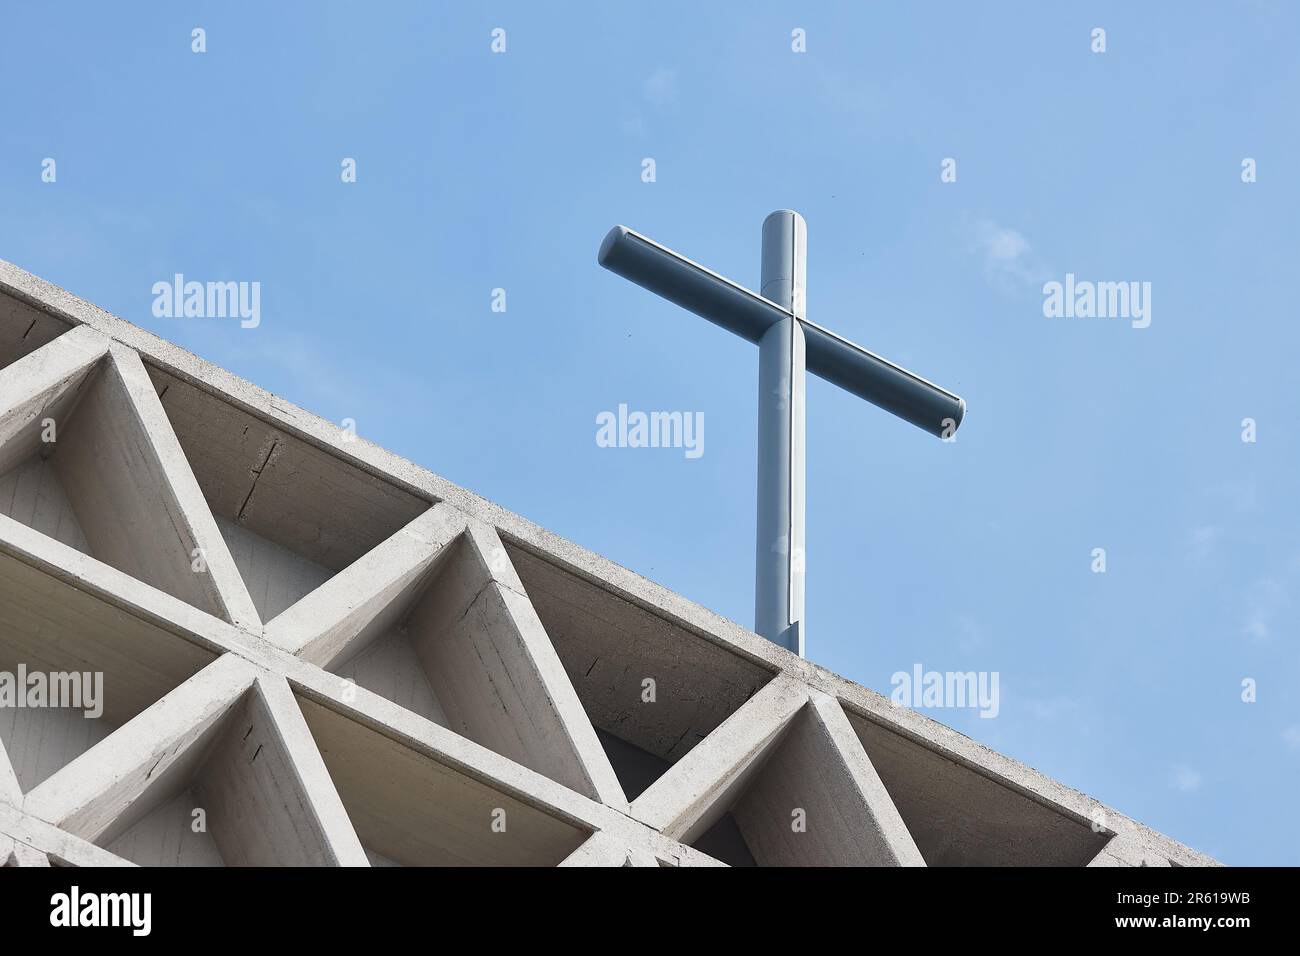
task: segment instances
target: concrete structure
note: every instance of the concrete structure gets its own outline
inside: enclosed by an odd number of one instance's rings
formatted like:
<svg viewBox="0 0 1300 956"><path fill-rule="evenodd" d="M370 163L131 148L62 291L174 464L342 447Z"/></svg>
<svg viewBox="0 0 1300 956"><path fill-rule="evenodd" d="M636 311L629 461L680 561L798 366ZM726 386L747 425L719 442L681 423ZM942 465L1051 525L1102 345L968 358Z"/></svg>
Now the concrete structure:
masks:
<svg viewBox="0 0 1300 956"><path fill-rule="evenodd" d="M215 367L8 264L0 262L0 672L101 672L104 716L94 721L66 709L0 707L0 863L7 865L632 865L1203 865L1215 862L947 728L785 651L752 633Z"/></svg>

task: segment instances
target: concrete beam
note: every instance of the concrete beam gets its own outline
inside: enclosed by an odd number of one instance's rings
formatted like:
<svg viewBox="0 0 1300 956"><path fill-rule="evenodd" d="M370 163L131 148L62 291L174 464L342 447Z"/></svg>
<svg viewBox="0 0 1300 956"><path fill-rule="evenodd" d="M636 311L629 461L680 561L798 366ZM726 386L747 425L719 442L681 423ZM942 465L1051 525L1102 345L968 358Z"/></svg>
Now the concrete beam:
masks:
<svg viewBox="0 0 1300 956"><path fill-rule="evenodd" d="M411 601L424 585L433 569L448 557L450 544L464 531L465 519L453 510L436 504L278 616L265 627L265 638L284 650L327 669L341 665L368 643L393 627L410 609Z"/></svg>
<svg viewBox="0 0 1300 956"><path fill-rule="evenodd" d="M192 668L162 690L170 689L229 649L272 648L257 637L94 558L6 516L0 514L0 596L0 624L7 606L22 606L24 594L30 594L32 620L58 621L60 633L84 630L85 639L93 639L95 627L106 637L130 631L137 646L159 644L158 648L146 650L140 660L157 670L183 651L199 653ZM106 710L134 716L140 708L130 710L110 697ZM0 642L0 651L15 639L13 628ZM35 645L49 652L58 649L46 642ZM149 704L161 697L161 691L143 702ZM88 619L79 629L76 623L80 616ZM47 591L57 597L41 597Z"/></svg>
<svg viewBox="0 0 1300 956"><path fill-rule="evenodd" d="M21 806L23 801L22 790L15 772L7 754L3 741L0 739L0 803L6 803L16 806Z"/></svg>
<svg viewBox="0 0 1300 956"><path fill-rule="evenodd" d="M86 588L87 580L73 575L71 581L23 561L24 545L36 546L50 561L65 562L63 566L102 569L103 577L125 585L133 585L124 575L0 515L0 667L11 670L25 662L29 670L102 672L104 681L104 718L111 723L123 723L215 659L215 653L179 636L155 622L120 607ZM152 590L135 584L142 595ZM58 634L58 641L48 640L48 634Z"/></svg>
<svg viewBox="0 0 1300 956"><path fill-rule="evenodd" d="M100 375L90 382L74 416L60 429L54 461L56 469L94 557L222 619L256 622L256 613L217 530L197 493L184 458L162 422L138 356L115 344ZM206 564L194 564L196 548L206 555ZM192 521L199 520L201 530L197 533Z"/></svg>
<svg viewBox="0 0 1300 956"><path fill-rule="evenodd" d="M214 848L226 865L369 865L286 682L228 654L29 794L25 811L87 840L146 854L147 863L211 861ZM168 809L179 794L187 795L187 804L168 813L137 840L119 840L161 808ZM190 835L191 809L202 810L207 846Z"/></svg>
<svg viewBox="0 0 1300 956"><path fill-rule="evenodd" d="M808 701L808 691L800 682L779 675L749 700L630 804L631 816L688 845L705 832L725 813L773 751L799 711Z"/></svg>
<svg viewBox="0 0 1300 956"><path fill-rule="evenodd" d="M0 669L13 673L21 666L32 672L68 672L103 676L98 701L104 708L98 719L87 719L79 712L64 708L0 708L0 735L13 771L22 787L30 789L214 660L215 654L97 596L75 572L77 568L93 569L118 580L125 590L152 591L111 568L5 517L0 517ZM43 561L34 566L26 561L29 546L43 554ZM71 581L50 572L55 569L71 575Z"/></svg>
<svg viewBox="0 0 1300 956"><path fill-rule="evenodd" d="M928 865L1001 865L1084 866L1110 838L1060 809L1018 793L977 770L945 757L888 727L850 712L848 719Z"/></svg>
<svg viewBox="0 0 1300 956"><path fill-rule="evenodd" d="M505 547L525 590L590 718L596 726L665 760L676 761L719 725L771 678L774 672L725 649L694 632L615 595L599 585L506 539ZM656 702L652 707L641 700L646 678L655 681Z"/></svg>
<svg viewBox="0 0 1300 956"><path fill-rule="evenodd" d="M633 862L634 851L625 842L612 835L602 832L597 832L592 835L558 865L562 867L624 867L646 864ZM639 860L644 860L644 850L636 855ZM657 865L651 856L651 865Z"/></svg>
<svg viewBox="0 0 1300 956"><path fill-rule="evenodd" d="M1142 838L1141 834L1131 829L1125 829L1111 837L1102 849L1086 865L1090 867L1118 866L1123 867L1171 867L1170 860Z"/></svg>
<svg viewBox="0 0 1300 956"><path fill-rule="evenodd" d="M696 867L726 867L726 864L685 844L677 843L673 847L658 850L655 856L660 866L673 868Z"/></svg>
<svg viewBox="0 0 1300 956"><path fill-rule="evenodd" d="M42 421L47 418L54 419L56 439L84 384L108 351L111 343L107 337L84 326L68 332L0 371L0 474L6 473L42 449Z"/></svg>
<svg viewBox="0 0 1300 956"><path fill-rule="evenodd" d="M182 525L189 530L193 546L201 551L210 585L222 618L238 626L253 629L259 628L262 622L220 530L173 430L142 361L134 351L115 344L111 351L112 359L124 385L141 430L153 451L166 492L174 502Z"/></svg>
<svg viewBox="0 0 1300 956"><path fill-rule="evenodd" d="M259 676L258 687L268 713L272 716L299 789L305 798L333 865L342 866L369 866L365 854L288 682L281 676L265 673Z"/></svg>
<svg viewBox="0 0 1300 956"><path fill-rule="evenodd" d="M478 523L458 541L414 605L403 627L450 729L586 795L616 806L627 806L620 785L538 619L524 597L508 558L493 530Z"/></svg>
<svg viewBox="0 0 1300 956"><path fill-rule="evenodd" d="M391 740L402 747L585 831L607 830L622 832L629 826L638 831L645 831L644 825L634 824L628 817L491 750L473 740L418 715L362 687L352 686L295 658L280 665L306 714L309 702ZM315 726L308 720L316 738Z"/></svg>
<svg viewBox="0 0 1300 956"><path fill-rule="evenodd" d="M615 809L627 808L628 801L596 732L530 600L507 552L495 530L481 522L469 522L469 543L479 569L493 583L470 609L467 620L479 612L485 631L473 640L490 639L498 659L509 673L517 699L513 701L501 694L502 710L519 723L520 706L528 716L526 723L532 732L531 740L520 734L520 756L532 755L519 761ZM443 641L443 654L433 653L434 658L443 660L451 642ZM492 687L499 695L503 688L497 683Z"/></svg>
<svg viewBox="0 0 1300 956"><path fill-rule="evenodd" d="M217 737L231 711L257 678L258 670L235 655L225 655L127 723L99 745L87 751L26 795L24 811L86 840L107 844L161 803L178 783L189 779L201 763L208 745Z"/></svg>
<svg viewBox="0 0 1300 956"><path fill-rule="evenodd" d="M129 867L135 864L95 845L65 832L46 822L7 805L0 804L0 833L11 840L24 842L43 853L56 864L78 867Z"/></svg>
<svg viewBox="0 0 1300 956"><path fill-rule="evenodd" d="M12 844L12 859L17 867L50 868L50 862L46 854L28 844L15 840Z"/></svg>
<svg viewBox="0 0 1300 956"><path fill-rule="evenodd" d="M156 365L150 366L154 385L214 512L333 571L342 570L425 511L438 498L413 494L371 469L359 468L344 455L325 452L233 404L219 399L186 379L171 374ZM342 445L363 444L362 440L331 423L330 432Z"/></svg>
<svg viewBox="0 0 1300 956"><path fill-rule="evenodd" d="M827 695L813 690L809 703L797 716L778 748L734 807L733 815L756 861L763 866L924 866L925 862L837 701Z"/></svg>
<svg viewBox="0 0 1300 956"><path fill-rule="evenodd" d="M416 866L466 865L529 866L554 866L571 854L588 837L588 832L402 745L397 741L309 699L299 697L303 713L363 846L397 863Z"/></svg>
<svg viewBox="0 0 1300 956"><path fill-rule="evenodd" d="M196 803L208 812L208 828L227 866L370 866L296 704L284 679L261 673L228 730L219 737L195 779L192 790Z"/></svg>
<svg viewBox="0 0 1300 956"><path fill-rule="evenodd" d="M0 293L0 370L6 367L75 327L20 299Z"/></svg>

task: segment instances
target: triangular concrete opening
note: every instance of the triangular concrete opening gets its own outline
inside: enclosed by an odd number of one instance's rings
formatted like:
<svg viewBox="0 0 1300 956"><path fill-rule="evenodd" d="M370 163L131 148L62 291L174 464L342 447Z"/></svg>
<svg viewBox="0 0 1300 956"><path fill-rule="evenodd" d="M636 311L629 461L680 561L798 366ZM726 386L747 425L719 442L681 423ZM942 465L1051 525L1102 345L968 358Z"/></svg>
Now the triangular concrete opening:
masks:
<svg viewBox="0 0 1300 956"><path fill-rule="evenodd" d="M558 659L526 599L495 533L484 525L469 528L440 506L284 615L284 626L267 629L274 641L283 630L287 647L345 679L588 796L622 802L622 794ZM293 631L297 624L318 629L301 646ZM337 626L320 626L340 606L345 617ZM368 582L383 598L366 600Z"/></svg>
<svg viewBox="0 0 1300 956"><path fill-rule="evenodd" d="M846 708L851 724L929 866L973 865L978 866L1086 866L1102 849L1113 835L1104 829L1095 833L1089 822L1070 818L1025 794L1012 789L959 762Z"/></svg>
<svg viewBox="0 0 1300 956"><path fill-rule="evenodd" d="M299 695L300 707L357 834L372 864L415 866L484 865L493 866L556 866L589 837L591 833L523 802L407 746L324 705Z"/></svg>
<svg viewBox="0 0 1300 956"><path fill-rule="evenodd" d="M143 582L214 615L232 619L218 583L204 560L203 514L196 514L184 483L193 481L166 443L171 441L140 359L88 327L78 327L0 371L0 512Z"/></svg>
<svg viewBox="0 0 1300 956"><path fill-rule="evenodd" d="M7 555L0 555L0 672L69 676L82 691L81 707L0 707L0 739L21 789L28 792L214 660L215 654L155 625L139 619L94 596ZM98 696L103 714L90 718L84 717L92 696Z"/></svg>
<svg viewBox="0 0 1300 956"><path fill-rule="evenodd" d="M38 453L28 458L0 476L0 512L45 535L93 557L87 539L52 461Z"/></svg>
<svg viewBox="0 0 1300 956"><path fill-rule="evenodd" d="M837 701L823 692L809 689L783 675L764 689L631 804L632 815L680 841L727 862L777 866L921 866L924 861ZM730 840L712 851L700 842L704 838ZM735 832L717 832L717 824L730 816ZM737 838L749 859L727 859L737 853Z"/></svg>
<svg viewBox="0 0 1300 956"><path fill-rule="evenodd" d="M637 798L672 766L669 762L606 732L598 729L597 733L629 801ZM690 845L729 866L756 866L756 862L737 825L734 815L729 810L723 814Z"/></svg>
<svg viewBox="0 0 1300 956"><path fill-rule="evenodd" d="M18 298L0 292L0 371L71 329L69 324Z"/></svg>
<svg viewBox="0 0 1300 956"><path fill-rule="evenodd" d="M585 710L607 745L614 739L656 759L658 763L640 762L640 769L629 768L626 748L606 746L607 754L624 785L639 790L649 785L636 779L649 772L656 776L678 761L773 678L770 671L723 648L583 576L531 552L518 543L505 538L505 548Z"/></svg>
<svg viewBox="0 0 1300 956"><path fill-rule="evenodd" d="M152 384L263 623L269 623L290 606L384 541L429 508L431 502L369 473L346 460L167 373L150 368Z"/></svg>
<svg viewBox="0 0 1300 956"><path fill-rule="evenodd" d="M357 861L362 859L354 835L327 822L336 802L286 685L265 685L246 663L228 655L202 672L29 796L30 811L118 856L144 866L295 865L335 865L351 839Z"/></svg>

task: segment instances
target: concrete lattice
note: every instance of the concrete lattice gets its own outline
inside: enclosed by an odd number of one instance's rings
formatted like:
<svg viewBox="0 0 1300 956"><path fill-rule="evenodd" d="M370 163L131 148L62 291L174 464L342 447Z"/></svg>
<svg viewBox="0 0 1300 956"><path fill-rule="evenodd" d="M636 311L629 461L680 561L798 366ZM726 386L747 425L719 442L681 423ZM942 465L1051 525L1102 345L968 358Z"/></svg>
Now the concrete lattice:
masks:
<svg viewBox="0 0 1300 956"><path fill-rule="evenodd" d="M716 865L720 863L779 865L1203 865L1215 862L935 722L774 646L752 633L3 262L0 266L0 671L102 672L105 712L97 721L58 709L0 709L0 863L7 865Z"/></svg>

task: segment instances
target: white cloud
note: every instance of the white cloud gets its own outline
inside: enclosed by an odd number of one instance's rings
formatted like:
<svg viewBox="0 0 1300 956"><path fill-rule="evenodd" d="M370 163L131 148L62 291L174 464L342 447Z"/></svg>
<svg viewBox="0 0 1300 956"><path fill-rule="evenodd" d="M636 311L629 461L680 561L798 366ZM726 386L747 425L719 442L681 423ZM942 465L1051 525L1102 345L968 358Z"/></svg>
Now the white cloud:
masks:
<svg viewBox="0 0 1300 956"><path fill-rule="evenodd" d="M1024 235L1014 229L1002 226L989 220L982 220L973 227L973 246L982 258L983 270L986 278L991 284L1007 289L1033 285L1037 290L1047 278L1048 274Z"/></svg>
<svg viewBox="0 0 1300 956"><path fill-rule="evenodd" d="M1172 786L1181 792L1188 793L1199 790L1202 780L1200 773L1188 767L1179 767L1174 771L1171 781Z"/></svg>
<svg viewBox="0 0 1300 956"><path fill-rule="evenodd" d="M1276 616L1289 602L1289 596L1285 587L1274 577L1266 577L1257 580L1250 588L1246 597L1246 614L1243 630L1247 637L1260 641L1270 640L1273 634L1273 621Z"/></svg>
<svg viewBox="0 0 1300 956"><path fill-rule="evenodd" d="M659 107L669 104L676 99L677 91L677 75L675 70L662 67L654 72L645 82L644 91L646 99L654 106Z"/></svg>

